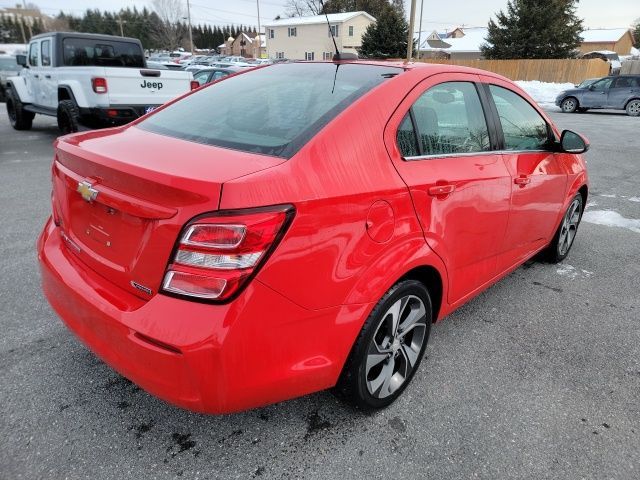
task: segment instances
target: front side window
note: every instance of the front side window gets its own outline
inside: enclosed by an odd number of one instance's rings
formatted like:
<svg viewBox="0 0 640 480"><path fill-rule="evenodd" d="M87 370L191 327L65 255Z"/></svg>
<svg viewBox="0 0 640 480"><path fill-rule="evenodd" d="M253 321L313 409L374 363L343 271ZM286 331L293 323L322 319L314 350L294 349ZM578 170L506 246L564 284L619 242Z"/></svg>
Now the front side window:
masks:
<svg viewBox="0 0 640 480"><path fill-rule="evenodd" d="M389 78L403 72L402 68L360 64L304 63L279 63L263 69L259 69L229 78L213 86L198 91L155 113L135 126L159 134L194 142L238 150L290 158L324 126L359 98Z"/></svg>
<svg viewBox="0 0 640 480"><path fill-rule="evenodd" d="M29 52L29 62L28 62L30 66L38 66L39 50L39 42L36 42L31 44Z"/></svg>
<svg viewBox="0 0 640 480"><path fill-rule="evenodd" d="M490 91L496 106L504 135L504 149L509 150L543 150L547 148L549 143L549 133L546 121L540 115L534 107L516 93L501 87L490 85Z"/></svg>
<svg viewBox="0 0 640 480"><path fill-rule="evenodd" d="M50 45L50 40L46 39L48 40L43 40L41 43L41 65L44 66L50 66L51 64Z"/></svg>
<svg viewBox="0 0 640 480"><path fill-rule="evenodd" d="M637 78L633 77L619 77L613 86L613 88L636 88L640 86L640 83Z"/></svg>
<svg viewBox="0 0 640 480"><path fill-rule="evenodd" d="M144 68L144 56L140 45L136 43L120 41L98 41L87 38L72 38L64 38L62 43L63 53L63 62L65 66L92 66L125 67Z"/></svg>
<svg viewBox="0 0 640 480"><path fill-rule="evenodd" d="M603 91L607 90L610 86L612 82L613 78L604 78L592 84L591 90L596 91Z"/></svg>
<svg viewBox="0 0 640 480"><path fill-rule="evenodd" d="M398 143L403 156L411 156L412 149L419 148L421 155L437 155L464 154L490 150L490 139L482 105L478 93L474 84L470 82L447 82L432 87L422 94L414 104L402 123L398 133ZM411 148L416 142L407 134L411 119L412 112L418 139L417 146Z"/></svg>

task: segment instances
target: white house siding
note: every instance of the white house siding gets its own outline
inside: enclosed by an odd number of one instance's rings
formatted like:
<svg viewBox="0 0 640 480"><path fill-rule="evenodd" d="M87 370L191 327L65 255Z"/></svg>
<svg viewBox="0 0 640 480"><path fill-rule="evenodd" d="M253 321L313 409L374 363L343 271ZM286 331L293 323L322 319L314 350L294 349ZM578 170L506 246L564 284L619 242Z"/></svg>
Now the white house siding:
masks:
<svg viewBox="0 0 640 480"><path fill-rule="evenodd" d="M325 20L320 23L289 25L283 19L282 23L266 25L266 34L267 54L269 58L276 58L281 57L294 60L302 60L309 59L309 54L313 53L313 60L323 60L324 55L331 56L336 52ZM369 17L363 14L359 14L348 20L340 22L330 22L331 26L338 25L338 34L336 38L336 43L340 51L346 53L356 53L362 42L362 37L368 25L373 22ZM296 36L289 36L289 27L296 27ZM353 36L349 36L349 27L353 27ZM273 30L273 38L270 37Z"/></svg>

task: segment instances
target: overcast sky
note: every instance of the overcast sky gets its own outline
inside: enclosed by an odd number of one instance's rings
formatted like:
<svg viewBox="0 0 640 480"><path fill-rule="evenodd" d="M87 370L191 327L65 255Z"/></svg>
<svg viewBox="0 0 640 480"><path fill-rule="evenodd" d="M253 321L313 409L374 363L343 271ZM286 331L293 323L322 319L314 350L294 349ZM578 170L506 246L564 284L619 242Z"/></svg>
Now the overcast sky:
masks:
<svg viewBox="0 0 640 480"><path fill-rule="evenodd" d="M473 26L485 26L492 15L497 11L505 8L507 0L424 0L423 30L444 29L463 24ZM192 0L191 5L192 22L197 23L208 23L214 25L222 25L230 23L257 25L256 0ZM592 28L603 27L627 27L636 19L640 17L640 0L580 0L577 13L584 19L585 26ZM115 11L127 6L140 8L151 5L151 0L57 0L32 0L28 3L36 3L45 13L54 14L62 10L69 13L80 14L87 8L97 8ZM262 22L271 20L278 14L284 14L284 0L260 0L260 14ZM13 6L20 0L0 0L0 6ZM420 0L417 1L416 26L419 19ZM409 13L410 0L404 0Z"/></svg>

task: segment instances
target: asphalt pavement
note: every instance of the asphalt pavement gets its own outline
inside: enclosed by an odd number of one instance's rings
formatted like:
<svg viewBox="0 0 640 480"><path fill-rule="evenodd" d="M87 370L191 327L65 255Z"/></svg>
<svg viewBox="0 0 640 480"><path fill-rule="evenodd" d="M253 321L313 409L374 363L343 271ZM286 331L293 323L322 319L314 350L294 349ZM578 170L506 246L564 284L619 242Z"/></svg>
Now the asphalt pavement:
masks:
<svg viewBox="0 0 640 480"><path fill-rule="evenodd" d="M640 120L617 113L551 114L560 126L584 133L593 143L587 156L592 185L587 212L615 211L618 225L583 222L571 254L561 266L530 262L433 327L426 359L405 394L387 410L367 415L346 406L326 392L235 415L207 416L183 411L149 395L104 365L69 332L48 306L40 290L34 242L50 211L50 163L57 130L53 118L38 116L31 131L13 132L0 104L0 402L0 479L208 479L259 478L350 479L374 478L497 479L640 479L640 227L640 146Z"/></svg>

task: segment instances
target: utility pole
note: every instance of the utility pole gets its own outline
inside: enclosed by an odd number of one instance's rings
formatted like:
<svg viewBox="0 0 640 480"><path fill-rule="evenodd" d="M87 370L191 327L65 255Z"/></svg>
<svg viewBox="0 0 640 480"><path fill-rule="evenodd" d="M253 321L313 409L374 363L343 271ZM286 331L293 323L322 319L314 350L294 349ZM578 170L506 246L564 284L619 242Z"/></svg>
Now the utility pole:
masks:
<svg viewBox="0 0 640 480"><path fill-rule="evenodd" d="M420 60L421 48L421 42L422 24L423 10L424 0L421 0L420 16L419 27L418 43L417 60Z"/></svg>
<svg viewBox="0 0 640 480"><path fill-rule="evenodd" d="M192 29L190 13L190 2L191 1L187 0L187 11L189 32L190 48L191 53L193 56L194 50L192 33Z"/></svg>
<svg viewBox="0 0 640 480"><path fill-rule="evenodd" d="M407 57L406 62L410 62L412 58L413 44L413 38L414 32L415 20L416 0L411 0L411 6L409 24L408 38L407 53Z"/></svg>
<svg viewBox="0 0 640 480"><path fill-rule="evenodd" d="M31 28L31 23L28 23L24 22L24 12L21 16L22 20L23 18L23 23L26 23L29 31L29 39L33 36L32 27ZM26 0L23 0L23 7L25 11L27 9ZM22 27L21 27L23 31L22 33L23 35L23 40L25 37L24 32L24 28Z"/></svg>
<svg viewBox="0 0 640 480"><path fill-rule="evenodd" d="M124 37L123 28L123 22L121 17L119 13L118 15L118 21L120 29L120 36L123 37Z"/></svg>
<svg viewBox="0 0 640 480"><path fill-rule="evenodd" d="M259 0L256 0L257 6L257 21L258 25L257 38L258 45L257 50L257 54L256 58L260 58L261 56L261 34L260 15L259 4ZM266 37L265 40L266 42Z"/></svg>

